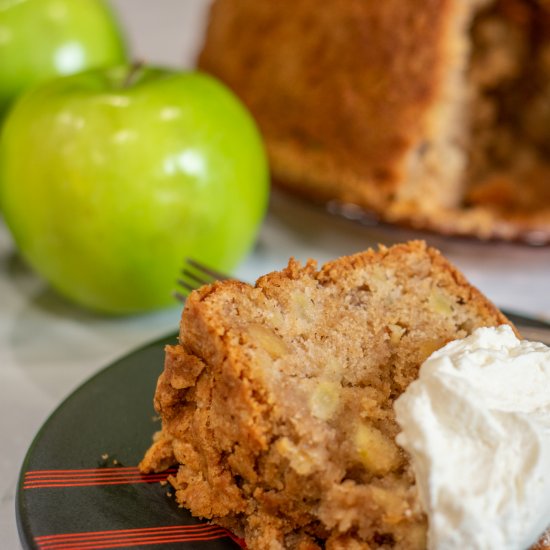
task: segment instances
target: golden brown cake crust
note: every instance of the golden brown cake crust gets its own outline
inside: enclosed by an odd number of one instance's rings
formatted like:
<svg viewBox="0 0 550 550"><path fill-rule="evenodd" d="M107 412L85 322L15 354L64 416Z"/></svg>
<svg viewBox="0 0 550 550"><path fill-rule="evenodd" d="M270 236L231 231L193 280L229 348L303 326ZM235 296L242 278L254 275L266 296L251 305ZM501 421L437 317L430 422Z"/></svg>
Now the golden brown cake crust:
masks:
<svg viewBox="0 0 550 550"><path fill-rule="evenodd" d="M393 442L397 432L392 403L416 376L420 364L433 351L453 338L465 336L478 326L495 326L509 321L436 251L419 241L345 257L325 265L318 271L312 261L302 267L292 259L286 269L261 277L254 286L232 281L209 285L190 294L182 316L179 345L167 347L165 369L158 382L154 405L162 418L162 429L140 465L143 472L158 471L179 463L178 473L170 478L179 502L198 516L209 518L243 536L250 549L310 549L425 548L426 520L420 508L408 455Z"/></svg>
<svg viewBox="0 0 550 550"><path fill-rule="evenodd" d="M377 2L327 0L319 10L316 0L280 2L237 0L215 0L198 66L222 79L244 100L258 121L266 141L274 181L291 192L321 202L336 200L373 211L386 221L453 234L524 241L537 244L550 242L550 210L548 149L550 141L550 110L546 107L550 86L550 10L542 0L388 0ZM533 82L521 93L495 94L497 87L510 88L510 82ZM479 13L485 20L475 28L480 38L471 37L472 18ZM513 114L509 104L527 112L522 118ZM499 34L509 38L510 47L497 41ZM507 127L498 120L509 119ZM472 50L481 52L470 58Z"/></svg>
<svg viewBox="0 0 550 550"><path fill-rule="evenodd" d="M223 0L215 3L212 9L208 34L198 65L215 74L237 91L257 117L267 141L274 176L277 181L294 189L323 199L334 198L334 185L339 187L338 196L343 200L356 201L360 192L370 206L380 210L388 204L402 175L406 151L417 143L424 131L422 115L435 96L443 64L439 50L431 45L442 43L454 3L450 0L410 1L391 0L374 4L358 0L343 2L326 2L320 10L315 0L299 0L292 2L290 17L288 2L249 2L237 0ZM407 59L395 55L395 51L407 51L411 55ZM358 189L357 180L364 184L364 189ZM428 75L424 68L428 66L432 69Z"/></svg>

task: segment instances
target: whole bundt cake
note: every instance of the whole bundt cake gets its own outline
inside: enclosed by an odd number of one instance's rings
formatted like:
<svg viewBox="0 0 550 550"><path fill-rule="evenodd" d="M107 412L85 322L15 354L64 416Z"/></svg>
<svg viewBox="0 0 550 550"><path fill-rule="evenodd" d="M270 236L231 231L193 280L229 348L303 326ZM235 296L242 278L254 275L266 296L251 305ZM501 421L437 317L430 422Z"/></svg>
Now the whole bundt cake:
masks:
<svg viewBox="0 0 550 550"><path fill-rule="evenodd" d="M550 241L550 3L546 0L334 0L216 0L198 66L222 79L241 96L259 122L267 143L274 181L290 190L312 199L354 204L377 213L384 220L450 233L523 240L539 244Z"/></svg>

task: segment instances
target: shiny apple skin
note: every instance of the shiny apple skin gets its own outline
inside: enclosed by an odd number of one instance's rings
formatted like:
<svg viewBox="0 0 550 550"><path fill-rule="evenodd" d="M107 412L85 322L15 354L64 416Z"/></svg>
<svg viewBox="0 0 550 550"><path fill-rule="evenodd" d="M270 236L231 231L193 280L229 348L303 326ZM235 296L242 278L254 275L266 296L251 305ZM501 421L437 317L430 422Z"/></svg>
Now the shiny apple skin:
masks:
<svg viewBox="0 0 550 550"><path fill-rule="evenodd" d="M118 65L126 62L126 50L120 29L107 4L99 0L0 0L0 120L16 97L28 88L55 76L73 74L88 69Z"/></svg>
<svg viewBox="0 0 550 550"><path fill-rule="evenodd" d="M261 137L250 114L227 88L211 77L198 73L180 73L154 68L142 68L128 80L129 67L120 67L107 70L98 70L58 79L30 91L15 105L5 123L0 144L0 206L22 256L62 294L91 309L116 314L144 311L174 304L173 291L185 258L190 257L229 273L252 247L266 208L269 190L268 166Z"/></svg>

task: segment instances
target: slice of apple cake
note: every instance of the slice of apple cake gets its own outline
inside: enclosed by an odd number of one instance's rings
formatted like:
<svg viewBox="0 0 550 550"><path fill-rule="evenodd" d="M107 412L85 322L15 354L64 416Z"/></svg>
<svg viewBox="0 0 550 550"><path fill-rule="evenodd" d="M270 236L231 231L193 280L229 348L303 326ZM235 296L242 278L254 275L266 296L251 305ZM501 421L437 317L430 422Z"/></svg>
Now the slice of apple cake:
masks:
<svg viewBox="0 0 550 550"><path fill-rule="evenodd" d="M165 369L158 382L154 403L162 419L162 428L141 464L142 471L156 471L179 463L178 473L170 479L179 502L198 516L212 519L243 537L251 550L280 549L346 549L391 548L418 549L426 547L426 520L418 501L415 481L407 454L394 443L398 431L392 403L416 377L421 363L435 350L451 340L464 337L478 327L504 324L509 321L438 252L417 241L340 258L317 270L314 261L302 266L292 259L286 269L261 277L254 286L234 281L216 283L191 293L183 312L179 345L167 347Z"/></svg>

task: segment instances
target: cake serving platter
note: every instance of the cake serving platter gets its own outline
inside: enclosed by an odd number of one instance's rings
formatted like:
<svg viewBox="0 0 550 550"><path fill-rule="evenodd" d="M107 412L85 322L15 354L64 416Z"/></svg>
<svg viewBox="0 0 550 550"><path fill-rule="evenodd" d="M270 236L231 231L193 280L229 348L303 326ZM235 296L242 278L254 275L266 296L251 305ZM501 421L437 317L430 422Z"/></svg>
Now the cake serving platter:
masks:
<svg viewBox="0 0 550 550"><path fill-rule="evenodd" d="M228 550L241 548L239 542L228 530L193 517L185 509L178 507L169 484L164 482L169 473L144 475L139 473L137 466L151 442L152 435L160 426L152 404L156 381L163 367L164 345L176 342L177 334L171 334L128 355L99 372L68 397L48 419L35 438L24 461L19 478L16 508L18 529L23 547L27 549L52 550L83 550L117 548L150 548L202 550Z"/></svg>

